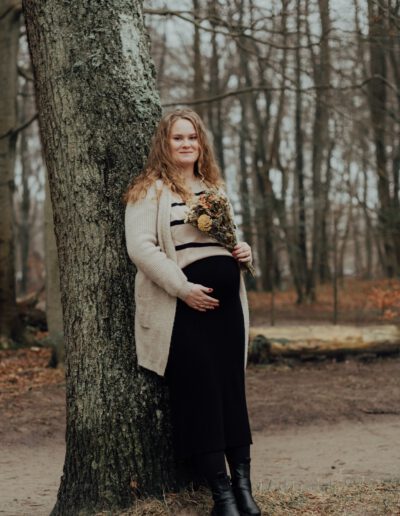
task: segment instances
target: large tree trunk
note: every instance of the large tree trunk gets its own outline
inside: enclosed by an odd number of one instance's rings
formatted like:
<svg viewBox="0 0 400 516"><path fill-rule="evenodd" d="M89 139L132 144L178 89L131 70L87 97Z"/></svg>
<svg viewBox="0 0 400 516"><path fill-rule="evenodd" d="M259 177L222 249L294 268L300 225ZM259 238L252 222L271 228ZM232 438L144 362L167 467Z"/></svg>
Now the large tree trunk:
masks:
<svg viewBox="0 0 400 516"><path fill-rule="evenodd" d="M24 0L28 37L34 71L40 128L48 172L59 261L61 294L64 322L67 407L66 456L57 502L51 515L91 514L97 510L119 509L129 506L136 495L161 493L177 485L171 447L168 403L164 379L138 366L134 343L134 267L127 255L124 238L124 207L120 199L132 175L142 169L150 138L160 114L160 102L155 87L154 68L149 55L148 40L143 24L142 5L139 0L98 1L94 4L86 0L76 2Z"/></svg>
<svg viewBox="0 0 400 516"><path fill-rule="evenodd" d="M14 248L13 205L15 150L16 145L17 113L17 59L18 51L21 7L19 1L3 0L0 3L0 126L0 204L1 208L0 227L0 335L17 341L21 339L21 330L17 311L16 300Z"/></svg>

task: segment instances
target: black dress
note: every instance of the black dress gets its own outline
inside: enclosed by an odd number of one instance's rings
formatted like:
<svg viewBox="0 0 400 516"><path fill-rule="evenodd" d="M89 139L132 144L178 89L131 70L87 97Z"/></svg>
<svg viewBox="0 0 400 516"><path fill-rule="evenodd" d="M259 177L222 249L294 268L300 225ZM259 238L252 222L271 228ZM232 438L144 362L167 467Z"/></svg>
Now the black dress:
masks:
<svg viewBox="0 0 400 516"><path fill-rule="evenodd" d="M196 260L182 269L189 281L214 288L210 295L220 300L220 307L204 312L193 309L178 298L167 368L165 374L169 389L175 453L178 460L190 458L193 454L224 450L229 447L241 446L252 444L245 394L244 351L244 318L239 294L240 282L240 266L234 257L219 255Z"/></svg>

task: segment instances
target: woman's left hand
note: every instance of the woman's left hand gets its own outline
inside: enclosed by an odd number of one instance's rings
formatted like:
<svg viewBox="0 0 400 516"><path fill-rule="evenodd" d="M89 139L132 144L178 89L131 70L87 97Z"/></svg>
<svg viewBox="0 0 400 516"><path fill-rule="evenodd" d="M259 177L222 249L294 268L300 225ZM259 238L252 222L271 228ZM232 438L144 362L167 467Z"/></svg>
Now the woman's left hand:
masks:
<svg viewBox="0 0 400 516"><path fill-rule="evenodd" d="M234 248L232 254L238 261L243 262L252 262L252 256L251 247L245 242L238 242L238 243Z"/></svg>

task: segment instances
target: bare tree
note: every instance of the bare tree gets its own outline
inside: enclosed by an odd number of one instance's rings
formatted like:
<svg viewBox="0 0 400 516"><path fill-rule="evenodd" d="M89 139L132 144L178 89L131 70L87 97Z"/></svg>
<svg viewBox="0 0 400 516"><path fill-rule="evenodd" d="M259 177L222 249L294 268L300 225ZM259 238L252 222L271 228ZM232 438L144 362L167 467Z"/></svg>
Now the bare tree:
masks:
<svg viewBox="0 0 400 516"><path fill-rule="evenodd" d="M31 227L31 213L32 209L31 190L29 187L29 181L33 174L33 163L32 154L29 147L29 141L32 134L32 124L20 132L19 145L19 149L21 160L21 199L19 207L19 220L16 220L17 234L20 256L21 280L19 286L20 293L25 295L28 285L28 260L32 234ZM35 113L35 108L33 100L33 84L29 81L25 80L22 89L22 97L19 102L19 125L32 118Z"/></svg>
<svg viewBox="0 0 400 516"><path fill-rule="evenodd" d="M22 337L21 328L16 305L15 264L13 206L14 178L14 172L16 141L18 132L17 109L17 60L19 40L21 5L17 0L3 0L0 4L0 88L1 92L0 99L0 203L2 210L0 222L0 335L19 341Z"/></svg>
<svg viewBox="0 0 400 516"><path fill-rule="evenodd" d="M203 83L204 79L203 74L202 55L201 50L201 32L199 26L196 24L194 27L193 50L193 66L194 70L193 87L193 98L198 99L203 97L204 84ZM193 11L195 19L200 19L200 4L199 0L193 0ZM198 114L202 117L204 116L203 109L204 105L198 105L197 110Z"/></svg>
<svg viewBox="0 0 400 516"><path fill-rule="evenodd" d="M208 104L208 120L213 136L217 159L223 176L225 176L225 167L224 144L223 142L224 132L222 117L222 101ZM217 33L213 32L211 36L211 41L212 53L209 65L209 85L208 90L210 96L217 96L221 91L221 84L220 63L219 48L217 40ZM214 20L219 16L219 2L213 0L208 2L208 9L211 26L215 27L216 24Z"/></svg>
<svg viewBox="0 0 400 516"><path fill-rule="evenodd" d="M54 229L53 211L51 201L48 177L46 172L45 193L44 220L45 259L46 275L45 285L46 291L46 318L47 322L49 343L52 348L52 355L50 364L54 367L64 364L65 360L64 334L63 325L63 317L61 301L60 278L59 264L55 234Z"/></svg>
<svg viewBox="0 0 400 516"><path fill-rule="evenodd" d="M297 303L302 303L304 299L304 292L308 275L307 246L307 231L306 220L305 197L304 174L304 136L303 121L304 117L303 110L303 94L301 91L301 81L302 59L300 46L302 26L301 19L302 14L301 9L301 1L297 0L296 13L297 48L295 54L295 79L296 83L295 126L296 155L295 160L295 180L297 199L297 209L295 213L297 216L295 248L296 253L295 260L295 266L293 272L294 283L297 291Z"/></svg>
<svg viewBox="0 0 400 516"><path fill-rule="evenodd" d="M325 203L326 197L325 193L327 185L324 185L323 174L324 157L329 145L329 116L330 94L329 89L317 88L316 92L312 142L312 176L313 210L312 249L312 260L309 279L307 287L307 294L312 301L316 300L316 289L317 283L320 278L322 260L326 253L323 248L323 244L326 240L325 230L326 226L326 207ZM319 11L321 26L321 39L319 56L315 54L312 46L310 44L311 59L315 86L330 86L331 74L329 35L331 29L329 7L329 0L318 0Z"/></svg>

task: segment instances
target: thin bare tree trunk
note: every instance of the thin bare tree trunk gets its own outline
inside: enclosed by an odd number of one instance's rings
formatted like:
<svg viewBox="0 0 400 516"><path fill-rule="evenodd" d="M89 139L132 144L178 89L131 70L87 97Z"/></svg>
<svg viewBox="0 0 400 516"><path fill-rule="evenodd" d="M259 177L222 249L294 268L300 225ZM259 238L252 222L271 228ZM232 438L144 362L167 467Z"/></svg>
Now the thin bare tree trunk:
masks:
<svg viewBox="0 0 400 516"><path fill-rule="evenodd" d="M253 254L256 253L255 247L256 243L253 233L253 223L250 205L251 201L249 185L249 178L251 177L248 171L247 160L247 130L248 124L247 120L246 105L245 99L241 97L239 98L241 113L241 119L239 127L239 161L240 165L239 170L239 192L241 208L243 239L253 248ZM246 286L250 289L257 289L257 281L249 275L247 275L246 282Z"/></svg>
<svg viewBox="0 0 400 516"><path fill-rule="evenodd" d="M265 116L258 107L256 94L250 94L249 103L252 122L255 129L253 139L252 172L255 195L255 215L257 231L258 253L261 276L261 285L264 290L271 291L272 287L275 261L273 257L274 250L273 243L273 213L275 202L269 171L267 154L270 116L270 99L266 99ZM246 87L254 86L249 62L249 55L246 55L246 38L239 38L240 47L239 48L241 68L244 76ZM266 59L261 59L257 45L253 44L251 53L256 55L259 75L258 82L267 87L264 75ZM254 7L250 1L250 16Z"/></svg>
<svg viewBox="0 0 400 516"><path fill-rule="evenodd" d="M22 332L16 306L15 265L13 206L14 178L14 170L17 132L17 59L18 53L21 7L20 2L13 0L2 0L0 4L0 124L0 204L1 208L0 225L0 335L18 341L22 338Z"/></svg>
<svg viewBox="0 0 400 516"><path fill-rule="evenodd" d="M397 265L397 274L399 274L400 264L400 168L400 2L396 0L388 0L388 23L389 31L388 46L389 59L392 75L397 89L395 97L397 101L397 121L393 122L392 140L393 142L392 162L393 190L392 201L394 218L393 223L394 228L393 235Z"/></svg>
<svg viewBox="0 0 400 516"><path fill-rule="evenodd" d="M217 101L209 104L208 113L209 125L213 135L216 155L223 177L225 177L225 160L223 139L224 131L222 116L222 101ZM213 32L211 36L211 41L212 53L210 63L210 71L209 94L211 98L221 93L220 81L221 82L220 76L219 49L215 32ZM215 28L217 23L213 20L219 15L219 6L218 2L212 1L208 3L208 8L211 26Z"/></svg>
<svg viewBox="0 0 400 516"><path fill-rule="evenodd" d="M312 260L307 291L307 295L311 301L316 301L316 288L320 273L322 252L321 246L323 239L323 235L325 212L325 199L322 175L324 156L328 143L329 134L328 130L330 94L328 89L323 89L324 86L329 86L331 69L329 40L330 28L329 0L318 0L321 29L321 39L319 61L317 61L317 56L312 55L315 85L317 86L313 129L312 174L313 216L312 243ZM312 46L310 49L313 54Z"/></svg>
<svg viewBox="0 0 400 516"><path fill-rule="evenodd" d="M60 279L58 255L55 235L54 230L53 211L51 203L48 175L46 171L45 190L44 223L45 257L46 275L46 315L49 340L53 350L51 363L53 367L64 364L65 360L64 331L63 328L63 315L61 301Z"/></svg>
<svg viewBox="0 0 400 516"><path fill-rule="evenodd" d="M386 52L383 43L386 39L385 10L383 3L377 3L372 0L368 0L369 35L371 79L369 83L369 100L374 137L376 166L378 182L378 193L380 205L379 212L379 224L384 251L385 265L385 273L389 278L397 274L398 270L395 247L393 239L396 225L398 214L394 212L390 189L390 180L388 170L385 136L386 126L387 97L386 84L387 71Z"/></svg>
<svg viewBox="0 0 400 516"><path fill-rule="evenodd" d="M337 254L338 254L337 273L337 277L342 279L344 276L344 264L346 249L348 243L348 239L350 234L350 230L353 222L353 211L350 203L346 220L346 224L344 233L341 239L341 244L337 238L337 245L339 248ZM339 215L337 217L337 223L340 219Z"/></svg>
<svg viewBox="0 0 400 516"><path fill-rule="evenodd" d="M267 261L265 241L265 233L269 230L265 226L265 186L263 180L261 166L263 155L259 153L263 148L263 139L266 138L264 131L255 133L248 131L250 119L258 128L262 124L255 100L254 94L251 93L240 97L242 113L245 117L242 123L241 132L249 140L249 148L252 154L252 164L250 172L250 176L252 184L252 189L254 209L254 222L255 234L253 240L255 244L256 250L257 261L261 276L257 278L257 290L262 290L266 284L266 275L270 274L272 263ZM239 40L238 50L239 54L239 67L242 86L250 87L253 85L249 63L249 56L246 50L245 38L241 37ZM244 0L239 0L237 7L239 12L240 20L243 20L244 6ZM244 149L242 146L242 162L245 158L243 155ZM258 120L254 121L254 117L258 117ZM242 139L240 144L243 145Z"/></svg>
<svg viewBox="0 0 400 516"><path fill-rule="evenodd" d="M201 41L200 30L198 25L194 25L194 31L193 48L194 56L193 65L194 71L193 94L193 98L196 99L202 98L204 96L203 89L203 71L201 49ZM193 14L196 21L200 14L200 4L199 0L193 0ZM195 109L202 118L204 115L204 104L199 104Z"/></svg>
<svg viewBox="0 0 400 516"><path fill-rule="evenodd" d="M365 237L365 244L366 264L365 279L372 279L373 259L373 239L372 234L373 232L371 220L368 211L367 207L368 197L368 176L366 162L363 168L363 200L362 205L364 217ZM363 152L363 156L365 156L365 149Z"/></svg>
<svg viewBox="0 0 400 516"><path fill-rule="evenodd" d="M330 252L329 247L330 236L328 235L328 231L329 223L328 225L329 209L329 193L331 184L332 172L332 166L331 164L334 147L334 139L330 142L328 142L328 147L326 155L326 173L325 180L322 184L323 194L323 202L324 210L321 225L321 248L320 255L319 278L322 283L330 281L331 277L330 263L329 256Z"/></svg>
<svg viewBox="0 0 400 516"><path fill-rule="evenodd" d="M302 26L301 21L301 0L297 0L297 7L296 18L297 22L296 59L296 96L295 119L296 155L296 165L295 174L297 198L298 214L295 248L296 252L295 266L296 274L294 281L297 293L297 303L302 303L304 299L304 292L308 275L307 254L307 232L306 221L305 198L304 175L304 158L303 151L304 144L303 131L303 111L301 85L301 72L302 66L301 51L300 47Z"/></svg>
<svg viewBox="0 0 400 516"><path fill-rule="evenodd" d="M249 139L248 130L249 126L248 113L248 105L246 95L239 96L240 110L239 139L239 193L242 210L242 228L244 240L252 247L254 256L258 254L257 247L257 240L253 232L253 219L250 204L252 200L249 185L252 177L248 169L247 158ZM247 287L251 289L258 289L257 279L247 275L246 282ZM239 24L243 24L244 0L240 0L238 7L239 13ZM238 49L241 54L239 65L243 67L243 49ZM241 75L240 82L243 87L245 83L242 73Z"/></svg>
<svg viewBox="0 0 400 516"><path fill-rule="evenodd" d="M374 246L374 228L368 208L369 180L368 176L369 164L369 142L370 136L369 131L365 134L364 129L359 133L361 152L361 166L363 177L363 187L362 208L364 217L365 235L366 268L365 279L371 279L373 272ZM362 35L362 31L360 23L360 9L359 0L354 0L354 21L357 37L357 57L361 67L361 77L364 79L368 77L368 69L366 59L366 47ZM380 261L380 248L378 243L377 249L377 253ZM353 76L356 77L355 70Z"/></svg>
<svg viewBox="0 0 400 516"><path fill-rule="evenodd" d="M31 235L31 226L32 222L30 217L31 205L31 197L29 185L29 179L33 174L31 149L29 147L29 140L32 133L32 126L30 125L20 133L20 150L22 174L21 180L22 184L22 197L19 212L20 215L18 225L18 241L20 253L20 260L21 280L19 286L19 290L21 294L25 294L28 286L28 263ZM26 80L22 90L23 95L20 103L21 107L19 118L19 125L23 124L34 116L35 110L33 95L33 84Z"/></svg>

